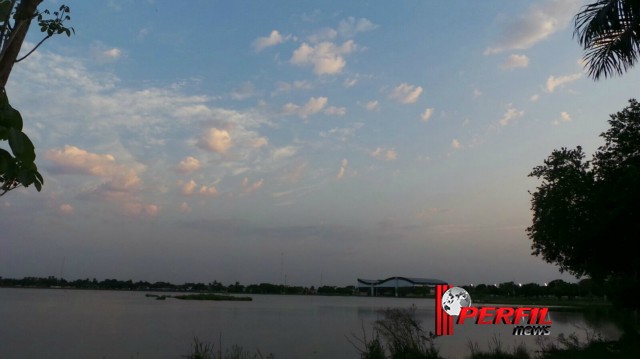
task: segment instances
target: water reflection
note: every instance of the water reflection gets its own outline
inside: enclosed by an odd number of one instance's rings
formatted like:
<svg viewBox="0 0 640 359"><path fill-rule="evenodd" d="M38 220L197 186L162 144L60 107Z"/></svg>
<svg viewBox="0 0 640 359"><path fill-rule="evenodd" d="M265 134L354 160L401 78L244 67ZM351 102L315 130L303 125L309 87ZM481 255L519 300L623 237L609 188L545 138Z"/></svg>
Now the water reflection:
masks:
<svg viewBox="0 0 640 359"><path fill-rule="evenodd" d="M362 337L363 327L370 336L373 321L381 318L380 310L388 308L408 308L415 304L417 316L426 330L434 330L434 301L429 299L253 295L253 302L211 302L167 300L159 301L147 298L140 292L124 292L64 290L14 289L0 289L0 358L83 358L87 357L124 358L179 358L190 351L194 336L217 345L221 337L224 347L239 344L248 350L260 349L262 353L274 353L277 359L320 358L346 359L359 357L347 338ZM494 338L499 338L507 349L522 342L534 349L538 347L534 337L513 337L511 325L466 325L455 326L453 336L437 338L436 343L447 357L461 357L468 354L468 341L477 342L482 349ZM552 311L552 335L576 332L579 336L584 328L596 328L607 337L616 338L620 333L602 312L588 314Z"/></svg>

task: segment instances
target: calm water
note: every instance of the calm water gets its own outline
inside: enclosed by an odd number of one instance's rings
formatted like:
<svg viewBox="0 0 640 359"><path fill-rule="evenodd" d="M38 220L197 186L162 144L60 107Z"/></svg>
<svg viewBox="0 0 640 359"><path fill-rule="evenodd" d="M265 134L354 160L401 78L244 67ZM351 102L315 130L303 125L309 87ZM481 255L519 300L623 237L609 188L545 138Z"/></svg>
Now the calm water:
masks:
<svg viewBox="0 0 640 359"><path fill-rule="evenodd" d="M361 338L363 325L370 335L371 323L379 317L379 310L390 307L407 308L414 304L425 329L433 331L434 313L433 299L254 295L252 302L219 302L166 300L162 301L146 298L142 292L127 292L27 289L0 289L0 358L154 358L179 358L190 352L194 336L217 345L221 339L224 348L238 343L248 350L259 349L263 354L274 353L276 359L321 358L341 359L358 358L357 352L347 339L354 334ZM479 343L483 349L492 337L498 337L507 349L522 341L536 349L535 337L515 337L511 335L511 326L487 326L463 325L455 327L454 336L436 339L442 354L451 357L462 357L468 353L467 344L470 340ZM582 334L586 325L581 313L556 313L552 312L552 336L562 332ZM607 321L598 325L598 329L606 336L615 337L620 333Z"/></svg>

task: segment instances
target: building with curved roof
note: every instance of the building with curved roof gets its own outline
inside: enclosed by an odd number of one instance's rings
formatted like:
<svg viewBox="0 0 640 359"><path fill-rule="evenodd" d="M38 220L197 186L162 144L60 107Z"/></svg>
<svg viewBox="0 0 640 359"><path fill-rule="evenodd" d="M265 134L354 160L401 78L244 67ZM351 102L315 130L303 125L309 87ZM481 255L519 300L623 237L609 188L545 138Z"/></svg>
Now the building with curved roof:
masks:
<svg viewBox="0 0 640 359"><path fill-rule="evenodd" d="M409 289L414 288L427 288L429 293L433 287L439 284L447 284L447 282L438 279L426 278L403 277L396 276L383 279L367 279L357 278L357 283L358 291L366 290L371 296L376 296L376 294L386 294L392 292L397 297L400 291L405 292Z"/></svg>

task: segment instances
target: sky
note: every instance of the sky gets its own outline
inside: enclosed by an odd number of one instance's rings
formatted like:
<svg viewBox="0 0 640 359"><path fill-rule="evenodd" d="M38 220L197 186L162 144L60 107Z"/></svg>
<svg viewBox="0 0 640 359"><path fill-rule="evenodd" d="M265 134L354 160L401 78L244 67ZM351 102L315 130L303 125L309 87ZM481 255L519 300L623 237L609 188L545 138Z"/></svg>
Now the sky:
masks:
<svg viewBox="0 0 640 359"><path fill-rule="evenodd" d="M355 284L357 278L417 277L441 279L454 284L547 282L557 278L575 280L532 254L525 229L531 224L530 193L540 183L527 175L556 148L581 146L591 155L599 145L610 114L620 111L638 92L639 69L596 83L585 75L580 45L573 37L573 17L585 2L573 0L510 1L251 1L68 1L75 35L53 37L15 66L6 89L11 103L24 116L25 130L36 146L37 164L46 181L40 194L33 187L11 191L0 199L0 277L40 276L181 282L274 283L309 286ZM43 37L33 25L23 46L23 54ZM39 8L57 9L62 2L47 0Z"/></svg>

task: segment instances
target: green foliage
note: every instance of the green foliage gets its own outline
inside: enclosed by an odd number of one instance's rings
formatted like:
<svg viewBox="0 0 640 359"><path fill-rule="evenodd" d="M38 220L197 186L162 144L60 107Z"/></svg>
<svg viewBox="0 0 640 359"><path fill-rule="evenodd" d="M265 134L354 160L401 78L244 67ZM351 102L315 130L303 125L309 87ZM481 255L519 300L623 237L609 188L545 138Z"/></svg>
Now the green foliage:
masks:
<svg viewBox="0 0 640 359"><path fill-rule="evenodd" d="M599 281L605 280L610 281L619 280L625 284L625 290L639 287L640 257L633 249L640 235L640 150L640 104L632 99L624 110L611 116L609 130L601 135L606 143L598 149L591 161L585 161L581 147L571 150L564 148L554 151L542 166L535 167L530 176L542 179L542 183L532 195L533 224L526 231L532 242L533 255L541 255L547 262L557 264L561 271L567 271L577 277L588 276Z"/></svg>
<svg viewBox="0 0 640 359"><path fill-rule="evenodd" d="M53 13L55 17L52 19L44 19L43 14L49 15L51 14L49 10L44 10L44 12L37 15L37 20L40 27L41 32L46 33L49 37L55 34L60 34L64 33L70 38L72 31L75 35L75 31L73 27L68 28L64 26L64 21L72 19L69 17L70 10L69 6L63 5L59 7L59 11L54 11Z"/></svg>
<svg viewBox="0 0 640 359"><path fill-rule="evenodd" d="M8 141L13 155L4 149L0 149L0 195L19 186L27 187L32 184L40 191L43 183L43 177L38 171L35 162L36 157L34 145L26 134L22 132L23 122L20 113L10 105L5 91L0 91L0 140Z"/></svg>
<svg viewBox="0 0 640 359"><path fill-rule="evenodd" d="M44 41L57 34L65 34L69 36L76 31L71 27L65 26L65 22L70 20L70 8L65 5L61 5L58 11L53 11L53 18L48 18L51 13L48 9L40 12L36 9L42 0L26 0L18 1L0 0L0 141L8 141L11 153L5 149L0 148L0 196L20 186L27 187L33 184L37 191L41 191L44 181L35 164L36 155L34 145L27 135L23 131L23 119L19 112L10 105L5 89L5 85L14 64L25 59L35 51ZM41 31L47 35L32 49L19 59L17 58L31 21L36 18Z"/></svg>

